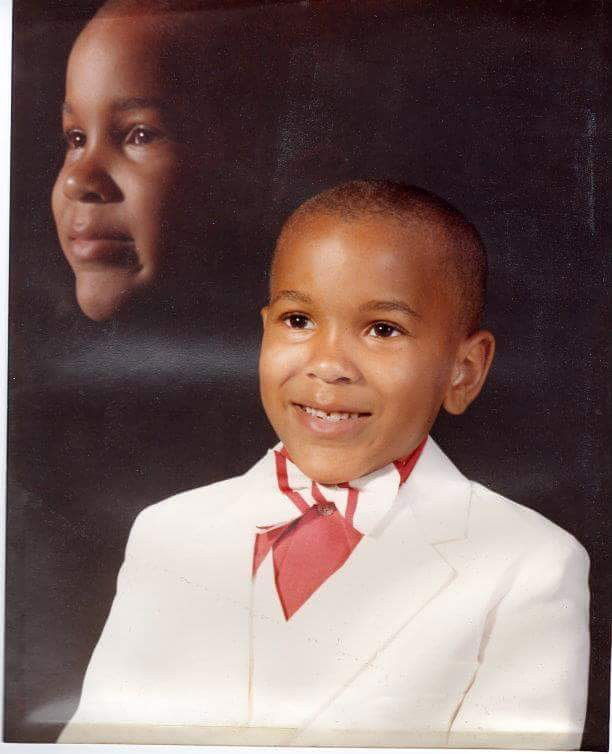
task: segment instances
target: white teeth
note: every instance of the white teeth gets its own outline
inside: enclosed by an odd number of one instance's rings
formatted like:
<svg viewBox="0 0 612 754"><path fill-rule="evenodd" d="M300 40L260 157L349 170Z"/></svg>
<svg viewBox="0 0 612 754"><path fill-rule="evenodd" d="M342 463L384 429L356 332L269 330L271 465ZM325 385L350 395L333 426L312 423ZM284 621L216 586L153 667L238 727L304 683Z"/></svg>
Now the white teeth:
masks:
<svg viewBox="0 0 612 754"><path fill-rule="evenodd" d="M309 415L332 422L337 422L345 420L358 418L359 414L357 413L326 412L307 406L303 406L304 411Z"/></svg>

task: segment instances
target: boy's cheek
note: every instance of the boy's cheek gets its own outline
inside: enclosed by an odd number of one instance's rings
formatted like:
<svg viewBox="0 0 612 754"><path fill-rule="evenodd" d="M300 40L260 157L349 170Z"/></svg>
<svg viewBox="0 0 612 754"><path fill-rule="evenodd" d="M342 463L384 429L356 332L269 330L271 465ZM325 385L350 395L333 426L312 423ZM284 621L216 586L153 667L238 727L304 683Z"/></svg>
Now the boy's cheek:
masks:
<svg viewBox="0 0 612 754"><path fill-rule="evenodd" d="M262 348L259 366L260 392L268 418L273 419L271 413L276 415L291 399L291 387L295 378L299 373L299 364L294 361L284 348L269 346Z"/></svg>
<svg viewBox="0 0 612 754"><path fill-rule="evenodd" d="M296 374L305 365L305 350L300 343L287 343L285 339L274 330L266 328L262 342L260 362L262 369L271 377L283 380Z"/></svg>
<svg viewBox="0 0 612 754"><path fill-rule="evenodd" d="M287 359L283 357L283 350L271 343L264 337L261 351L259 372L262 385L276 385L283 380L289 366Z"/></svg>

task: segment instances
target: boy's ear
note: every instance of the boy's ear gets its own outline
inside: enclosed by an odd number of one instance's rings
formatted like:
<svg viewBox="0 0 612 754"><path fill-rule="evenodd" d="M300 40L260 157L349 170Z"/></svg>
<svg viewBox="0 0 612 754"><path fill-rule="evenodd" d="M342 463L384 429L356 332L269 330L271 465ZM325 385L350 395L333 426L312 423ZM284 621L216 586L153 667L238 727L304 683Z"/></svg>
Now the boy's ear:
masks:
<svg viewBox="0 0 612 754"><path fill-rule="evenodd" d="M495 348L495 338L489 331L481 330L464 340L459 347L451 378L443 403L444 408L450 413L457 415L463 413L470 404L479 394L486 378L493 359Z"/></svg>
<svg viewBox="0 0 612 754"><path fill-rule="evenodd" d="M263 326L265 327L267 319L269 307L268 306L264 306L260 311L260 312L262 319Z"/></svg>

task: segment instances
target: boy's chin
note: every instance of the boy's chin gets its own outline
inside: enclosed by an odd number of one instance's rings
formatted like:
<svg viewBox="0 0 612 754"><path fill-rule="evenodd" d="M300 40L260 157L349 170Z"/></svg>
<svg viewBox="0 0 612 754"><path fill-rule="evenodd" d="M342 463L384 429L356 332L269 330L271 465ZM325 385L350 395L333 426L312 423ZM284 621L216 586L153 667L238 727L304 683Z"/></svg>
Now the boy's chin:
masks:
<svg viewBox="0 0 612 754"><path fill-rule="evenodd" d="M309 453L300 448L294 456L288 449L290 458L308 478L320 484L328 486L345 483L363 476L372 470L366 462L360 463L359 459L344 451L335 453L329 450Z"/></svg>

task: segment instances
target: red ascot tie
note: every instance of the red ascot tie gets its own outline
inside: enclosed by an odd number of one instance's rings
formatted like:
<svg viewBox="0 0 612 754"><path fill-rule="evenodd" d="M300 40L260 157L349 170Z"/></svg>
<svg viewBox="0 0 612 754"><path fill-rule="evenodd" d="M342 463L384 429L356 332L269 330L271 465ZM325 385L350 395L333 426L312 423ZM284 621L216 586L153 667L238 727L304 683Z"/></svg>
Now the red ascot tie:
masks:
<svg viewBox="0 0 612 754"><path fill-rule="evenodd" d="M256 536L253 563L253 577L271 548L273 552L274 575L277 591L287 621L324 582L344 564L363 536L352 524L360 491L346 483L337 486L348 489L348 499L344 517L333 503L326 500L314 481L311 485L311 494L316 503L309 505L300 494L289 487L287 469L287 458L283 448L282 452L275 451L276 473L279 488L303 514L288 524L268 527ZM400 475L400 485L407 479L417 461L425 442L424 440L407 458L394 463Z"/></svg>

